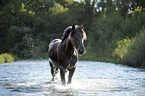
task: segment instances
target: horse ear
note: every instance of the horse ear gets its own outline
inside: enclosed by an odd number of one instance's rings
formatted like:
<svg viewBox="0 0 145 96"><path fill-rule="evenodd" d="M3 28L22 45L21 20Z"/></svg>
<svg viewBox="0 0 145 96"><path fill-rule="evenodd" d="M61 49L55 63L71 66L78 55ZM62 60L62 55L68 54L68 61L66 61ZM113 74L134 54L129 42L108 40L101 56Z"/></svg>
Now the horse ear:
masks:
<svg viewBox="0 0 145 96"><path fill-rule="evenodd" d="M72 26L72 30L75 30L75 25L73 24Z"/></svg>
<svg viewBox="0 0 145 96"><path fill-rule="evenodd" d="M71 35L72 37L75 33L74 29L75 31L75 25L73 23L72 27L72 31Z"/></svg>
<svg viewBox="0 0 145 96"><path fill-rule="evenodd" d="M85 26L81 25L81 29L84 29L84 27Z"/></svg>

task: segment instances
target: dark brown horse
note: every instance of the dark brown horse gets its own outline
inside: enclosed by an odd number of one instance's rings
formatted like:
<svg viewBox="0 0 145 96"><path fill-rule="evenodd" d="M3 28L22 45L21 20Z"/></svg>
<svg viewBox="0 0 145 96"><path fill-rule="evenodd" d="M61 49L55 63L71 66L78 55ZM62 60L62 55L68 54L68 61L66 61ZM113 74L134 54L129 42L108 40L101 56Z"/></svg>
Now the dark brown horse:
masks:
<svg viewBox="0 0 145 96"><path fill-rule="evenodd" d="M65 85L65 75L67 69L69 71L68 82L66 83L70 84L71 82L72 77L74 73L75 69L77 65L78 58L78 54L81 55L83 55L85 52L85 48L83 44L83 41L87 39L86 34L83 29L85 28L82 26L75 25L73 24L74 25L67 27L69 28L66 28L63 34L62 40L60 39L56 39L51 42L49 46L48 53L50 65L51 67L52 81L54 81L54 78L57 72L58 72L58 68L60 70L60 74L61 80L63 85Z"/></svg>

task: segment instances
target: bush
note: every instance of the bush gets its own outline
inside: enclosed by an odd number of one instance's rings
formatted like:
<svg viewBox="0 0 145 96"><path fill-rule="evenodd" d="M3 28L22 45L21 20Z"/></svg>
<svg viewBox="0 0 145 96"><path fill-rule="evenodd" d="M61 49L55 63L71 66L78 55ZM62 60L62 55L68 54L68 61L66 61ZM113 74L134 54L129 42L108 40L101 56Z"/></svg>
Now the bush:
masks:
<svg viewBox="0 0 145 96"><path fill-rule="evenodd" d="M126 54L124 59L122 60L125 62L130 64L134 66L142 66L143 61L144 63L145 57L145 41L144 43L145 39L145 29L143 28L138 35L133 38L132 41L133 42L130 47L127 54Z"/></svg>
<svg viewBox="0 0 145 96"><path fill-rule="evenodd" d="M128 39L125 39L118 41L117 46L118 44L118 46L113 53L112 56L118 58L124 58L124 57L127 53L129 49L129 45L130 46L132 42L130 38L126 38Z"/></svg>
<svg viewBox="0 0 145 96"><path fill-rule="evenodd" d="M0 64L5 63L13 62L19 59L18 58L18 57L14 55L7 53L3 53L5 54L1 54L0 57Z"/></svg>
<svg viewBox="0 0 145 96"><path fill-rule="evenodd" d="M124 63L131 66L138 67L145 67L145 41L144 43L145 39L145 29L143 28L138 35L137 34L134 38L130 39L129 38L127 39L122 40L118 42L118 48L116 48L113 54L114 58L116 56L120 58L122 64L123 63Z"/></svg>
<svg viewBox="0 0 145 96"><path fill-rule="evenodd" d="M5 59L3 55L0 55L0 64L5 63Z"/></svg>

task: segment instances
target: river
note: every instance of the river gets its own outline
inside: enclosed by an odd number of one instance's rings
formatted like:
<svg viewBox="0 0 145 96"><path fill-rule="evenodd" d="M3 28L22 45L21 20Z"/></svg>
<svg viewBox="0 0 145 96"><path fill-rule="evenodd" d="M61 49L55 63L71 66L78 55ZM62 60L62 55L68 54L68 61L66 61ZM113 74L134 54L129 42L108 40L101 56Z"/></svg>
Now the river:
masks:
<svg viewBox="0 0 145 96"><path fill-rule="evenodd" d="M86 61L79 61L75 72L72 80L72 84L64 86L61 85L59 74L57 76L56 81L50 81L51 79L50 67L48 61L49 60L22 60L11 63L0 64L0 96L145 96L145 69L133 68L118 64L100 62Z"/></svg>

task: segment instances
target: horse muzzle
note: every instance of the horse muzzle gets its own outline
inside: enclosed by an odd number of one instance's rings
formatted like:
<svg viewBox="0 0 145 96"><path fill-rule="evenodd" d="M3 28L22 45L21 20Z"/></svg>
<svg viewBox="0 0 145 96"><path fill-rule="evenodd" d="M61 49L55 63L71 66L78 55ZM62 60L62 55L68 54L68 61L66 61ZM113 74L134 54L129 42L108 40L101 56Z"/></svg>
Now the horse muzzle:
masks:
<svg viewBox="0 0 145 96"><path fill-rule="evenodd" d="M85 55L86 50L83 48L78 48L78 53L81 57L84 53Z"/></svg>

